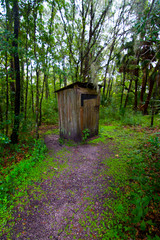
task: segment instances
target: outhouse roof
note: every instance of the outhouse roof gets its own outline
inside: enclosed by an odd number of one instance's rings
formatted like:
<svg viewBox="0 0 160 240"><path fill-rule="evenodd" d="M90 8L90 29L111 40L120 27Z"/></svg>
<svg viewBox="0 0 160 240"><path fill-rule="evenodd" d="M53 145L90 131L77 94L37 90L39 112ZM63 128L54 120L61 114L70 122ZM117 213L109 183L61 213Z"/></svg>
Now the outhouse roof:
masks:
<svg viewBox="0 0 160 240"><path fill-rule="evenodd" d="M74 86L78 85L77 86L79 87L92 89L96 89L96 87L92 84L94 83L82 82L76 82L74 83L73 83L56 91L54 92L59 92L64 90L74 88ZM100 85L99 86L100 88Z"/></svg>

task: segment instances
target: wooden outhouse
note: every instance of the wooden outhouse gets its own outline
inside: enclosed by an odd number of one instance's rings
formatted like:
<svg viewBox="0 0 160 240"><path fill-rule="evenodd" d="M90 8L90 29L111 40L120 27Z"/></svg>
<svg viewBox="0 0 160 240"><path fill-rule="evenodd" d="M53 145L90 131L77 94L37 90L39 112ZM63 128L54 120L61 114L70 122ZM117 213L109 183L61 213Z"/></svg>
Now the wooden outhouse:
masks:
<svg viewBox="0 0 160 240"><path fill-rule="evenodd" d="M99 117L100 95L100 90L95 88L93 84L89 83L76 82L76 83L71 84L66 87L60 89L60 90L56 91L58 95L59 118L60 137L63 138L71 139L77 142L82 140L83 130L88 129L90 133L90 137L94 136L98 134L99 122Z"/></svg>

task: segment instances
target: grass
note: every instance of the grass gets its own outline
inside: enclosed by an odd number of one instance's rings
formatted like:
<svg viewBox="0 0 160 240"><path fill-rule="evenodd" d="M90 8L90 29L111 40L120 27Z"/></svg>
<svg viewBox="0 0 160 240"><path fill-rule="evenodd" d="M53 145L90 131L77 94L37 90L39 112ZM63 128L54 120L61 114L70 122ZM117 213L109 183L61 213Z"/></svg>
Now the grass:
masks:
<svg viewBox="0 0 160 240"><path fill-rule="evenodd" d="M35 141L35 143L33 151L31 155L25 157L24 159L17 163L11 165L3 169L1 169L0 188L0 219L0 232L2 231L4 226L9 218L11 218L12 212L12 210L15 206L15 200L20 197L23 196L24 192L20 191L24 186L25 185L26 186L30 183L31 179L29 177L32 171L32 170L36 165L38 163L40 164L43 160L45 156L46 148L42 141L41 140L39 141Z"/></svg>
<svg viewBox="0 0 160 240"><path fill-rule="evenodd" d="M100 115L101 116L100 123L99 136L92 140L87 140L88 144L98 144L100 143L107 144L113 154L110 158L102 159L102 163L109 167L101 173L104 179L110 175L112 180L109 180L109 187L104 194L110 194L111 198L105 197L103 213L99 217L99 213L94 211L94 207L96 203L92 201L92 197L87 198L90 203L86 210L86 214L80 221L81 226L86 230L86 236L89 228L91 239L116 239L120 240L127 239L145 239L149 240L152 239L156 240L160 239L160 233L158 227L160 224L160 204L160 194L159 189L160 183L159 179L160 169L159 156L160 142L158 129L160 125L159 116L155 117L155 127L150 129L150 117L131 112L127 113L110 111L111 109L102 108ZM0 232L7 232L8 238L14 223L13 215L15 207L18 205L22 212L25 205L29 200L28 189L32 189L32 194L34 198L38 198L35 193L39 191L39 198L45 195L38 183L42 182L67 168L66 147L52 157L46 156L46 148L42 140L36 142L31 146L32 152L25 151L27 146L16 146L15 154L9 165L1 166L2 177L0 179ZM49 129L45 134L45 125L42 131L43 136L46 134L59 134L59 129ZM64 144L70 146L76 146L69 141ZM18 162L16 157L23 153ZM70 230L66 229L70 235L73 229L71 227ZM5 226L7 222L11 222L7 229ZM9 141L2 136L1 141ZM8 161L10 156L6 156Z"/></svg>
<svg viewBox="0 0 160 240"><path fill-rule="evenodd" d="M160 239L160 233L159 229L160 221L159 217L160 213L159 209L160 195L159 189L160 185L159 177L160 173L160 164L158 160L160 156L160 141L159 137L160 135L156 128L146 128L149 122L145 123L145 127L139 126L138 124L133 126L123 126L121 121L117 124L109 125L110 126L102 125L100 127L100 132L99 137L89 142L95 144L99 142L105 143L108 139L112 142L114 142L114 146L110 145L111 150L116 149L115 156L105 160L102 162L109 167L104 175L109 175L113 177L108 190L111 194L112 191L113 198L107 199L104 205L106 209L103 214L103 219L97 230L96 228L97 222L91 224L95 227L91 227L94 234L96 233L97 239L153 239L157 240Z"/></svg>
<svg viewBox="0 0 160 240"><path fill-rule="evenodd" d="M125 110L123 109L119 110L116 106L111 106L109 107L101 107L100 110L100 122L101 124L114 125L118 125L122 126L126 125L131 126L140 126L144 128L146 127L150 127L151 125L151 116L149 115L145 115L145 116L140 112L138 111L136 112L130 109ZM160 128L160 114L158 114L154 116L154 126L152 127L156 127Z"/></svg>
<svg viewBox="0 0 160 240"><path fill-rule="evenodd" d="M41 188L40 184L37 184L46 180L47 179L52 178L55 174L58 175L60 171L62 171L68 165L66 164L67 160L65 155L67 151L64 147L62 151L60 151L53 157L46 156L46 147L42 141L40 140L36 142L32 155L30 157L23 160L19 163L15 165L8 172L5 168L3 175L3 180L0 185L1 189L0 202L1 203L0 207L0 233L7 233L8 239L9 239L12 227L16 223L12 220L15 207L18 206L21 211L23 211L24 207L30 200L28 192L31 190L31 193L34 199L40 199L45 196L45 192ZM9 222L9 227L5 227L7 222ZM59 164L59 157L63 163ZM37 191L39 193L37 196Z"/></svg>

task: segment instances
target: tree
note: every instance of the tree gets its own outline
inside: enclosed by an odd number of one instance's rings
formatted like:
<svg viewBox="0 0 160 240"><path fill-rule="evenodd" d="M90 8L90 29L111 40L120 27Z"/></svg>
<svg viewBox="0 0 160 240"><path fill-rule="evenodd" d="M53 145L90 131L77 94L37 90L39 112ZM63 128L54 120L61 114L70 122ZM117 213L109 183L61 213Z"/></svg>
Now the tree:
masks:
<svg viewBox="0 0 160 240"><path fill-rule="evenodd" d="M63 25L65 33L70 56L74 64L75 70L75 76L76 80L87 81L89 82L94 80L91 78L92 72L92 65L96 65L100 64L100 59L99 57L105 46L101 46L101 41L102 33L104 29L104 25L106 17L109 12L110 8L112 4L112 0L104 4L98 4L99 1L92 0L88 1L82 0L80 6L76 5L76 2L72 0L68 3L64 4L57 4L60 12Z"/></svg>
<svg viewBox="0 0 160 240"><path fill-rule="evenodd" d="M15 109L14 124L11 136L11 142L14 144L18 143L19 126L20 122L20 92L21 88L20 83L20 73L19 60L18 45L18 41L19 23L19 13L18 0L14 0L13 4L14 22L14 35L15 37L13 42L14 52L14 58L15 72L16 84L15 101Z"/></svg>

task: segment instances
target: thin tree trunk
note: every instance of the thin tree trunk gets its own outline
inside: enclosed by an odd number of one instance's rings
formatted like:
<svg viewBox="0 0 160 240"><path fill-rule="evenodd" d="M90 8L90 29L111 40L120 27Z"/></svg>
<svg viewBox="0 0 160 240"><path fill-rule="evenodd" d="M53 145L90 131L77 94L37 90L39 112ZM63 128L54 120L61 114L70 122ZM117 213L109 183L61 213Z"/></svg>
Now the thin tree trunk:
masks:
<svg viewBox="0 0 160 240"><path fill-rule="evenodd" d="M84 39L85 25L84 9L84 1L82 0L82 27L81 42L81 48L80 57L81 61L80 72L81 76L83 76L83 56L84 52L83 54L84 50Z"/></svg>
<svg viewBox="0 0 160 240"><path fill-rule="evenodd" d="M39 137L39 126L38 128L39 124L39 71L40 70L36 69L36 139L40 138Z"/></svg>
<svg viewBox="0 0 160 240"><path fill-rule="evenodd" d="M43 83L41 96L40 101L40 106L39 110L40 114L39 121L39 126L41 126L42 122L42 104L44 92L44 88L46 79L45 80L46 76L44 73L44 78Z"/></svg>
<svg viewBox="0 0 160 240"><path fill-rule="evenodd" d="M124 108L126 108L128 102L130 90L131 90L132 83L132 79L131 78L130 82L127 94L125 101Z"/></svg>
<svg viewBox="0 0 160 240"><path fill-rule="evenodd" d="M20 81L20 71L19 62L18 45L18 40L19 22L19 13L18 4L18 0L15 0L14 3L13 9L14 13L14 31L15 39L13 43L15 48L14 59L15 66L16 84L15 104L15 111L14 124L11 136L11 142L14 144L18 143L19 123L20 125L20 92L21 88Z"/></svg>
<svg viewBox="0 0 160 240"><path fill-rule="evenodd" d="M105 95L106 85L106 79L108 71L110 60L111 62L111 57L114 49L115 43L115 39L116 41L115 37L114 37L111 48L108 60L106 67L105 76L103 82L104 82L103 91L103 95Z"/></svg>
<svg viewBox="0 0 160 240"><path fill-rule="evenodd" d="M109 100L111 96L111 92L113 83L113 78L111 81L109 92Z"/></svg>
<svg viewBox="0 0 160 240"><path fill-rule="evenodd" d="M146 101L143 107L143 112L144 114L148 114L148 111L147 111L149 103L151 98L154 85L156 76L156 73L159 73L160 61L160 59L157 63L156 67L155 67L153 72L150 77L149 82L150 82L149 89L149 90Z"/></svg>
<svg viewBox="0 0 160 240"><path fill-rule="evenodd" d="M6 110L5 114L6 126L6 136L8 136L8 131L9 127L8 122L8 118L9 102L9 88L8 73L8 55L6 50L5 57L5 65L6 81ZM8 32L9 28L9 22L8 24L9 20L11 22L10 16L9 12L10 14L9 8L8 1L6 0L6 28ZM8 43L8 36L6 40Z"/></svg>
<svg viewBox="0 0 160 240"><path fill-rule="evenodd" d="M148 73L148 68L146 67L143 71L143 75L142 84L140 98L140 103L142 106L143 102L143 99L146 88Z"/></svg>
<svg viewBox="0 0 160 240"><path fill-rule="evenodd" d="M5 114L6 126L6 136L8 136L9 126L8 122L9 116L8 118L9 112L9 99L11 102L11 110L15 111L14 110L14 107L15 91L14 77L14 73L13 54L11 54L10 59L11 60L9 60L7 52L6 50L5 62L5 66L6 80L6 110ZM7 31L8 31L12 32L13 26L13 21L12 14L13 16L13 11L14 10L10 9L9 2L9 0L5 0L6 6L6 27ZM10 72L9 74L8 67L8 62L9 61L10 61ZM12 80L13 81L9 81L9 76ZM8 43L8 36L6 40ZM9 86L10 88L10 93L9 90ZM10 100L9 97L9 93L10 95Z"/></svg>
<svg viewBox="0 0 160 240"><path fill-rule="evenodd" d="M26 81L26 85L25 98L25 122L27 118L27 108L28 94L28 90L29 76L29 68L28 64L29 66L28 61L28 57L26 57L27 70Z"/></svg>
<svg viewBox="0 0 160 240"><path fill-rule="evenodd" d="M26 40L26 50L25 48L26 52L26 66L27 64L26 68L27 67L26 71L27 69L26 78L26 82L25 97L25 122L27 118L27 107L28 95L28 91L29 77L29 65L27 53L28 51L28 38L29 28L28 28L27 27ZM27 18L28 26L29 27L29 20ZM32 68L31 70L31 76L32 74ZM31 82L31 86L32 88L32 84Z"/></svg>
<svg viewBox="0 0 160 240"><path fill-rule="evenodd" d="M62 80L61 77L61 72L59 75L59 81L60 87L61 89L61 84Z"/></svg>
<svg viewBox="0 0 160 240"><path fill-rule="evenodd" d="M36 64L36 139L40 138L39 137L39 126L38 128L39 122L39 61L37 57L37 49L36 34L36 29L37 25L36 24L37 16L36 1L36 0L34 2L34 53Z"/></svg>
<svg viewBox="0 0 160 240"><path fill-rule="evenodd" d="M112 72L112 73L109 78L109 80L107 88L106 98L107 100L108 94L110 98L110 92L112 88L112 84L113 80L112 75L114 74L115 70L115 65Z"/></svg>
<svg viewBox="0 0 160 240"><path fill-rule="evenodd" d="M53 68L53 82L54 84L53 83L54 87L55 99L56 97L56 91L55 93L56 89L56 78L54 70L54 66Z"/></svg>
<svg viewBox="0 0 160 240"><path fill-rule="evenodd" d="M143 111L144 115L147 115L148 113L147 108L148 110L148 107L151 97L154 85L155 82L152 80L150 82L149 90L146 101L143 107Z"/></svg>
<svg viewBox="0 0 160 240"><path fill-rule="evenodd" d="M10 74L9 74L11 79L10 84L10 97L11 107L11 111L14 111L15 99L15 94L16 90L15 85L14 68L15 68L14 65L14 58L11 54L10 67Z"/></svg>
<svg viewBox="0 0 160 240"><path fill-rule="evenodd" d="M25 97L25 122L27 119L27 107L28 97L28 93L29 77L29 69L28 54L28 42L29 26L29 20L30 6L28 1L27 16L27 24L26 29L27 27L26 32L26 42L25 46L26 58L26 68L27 66L26 72L27 70L26 75L26 82ZM32 87L32 78L31 80L31 89ZM32 74L32 66L31 68L31 76ZM32 101L32 106L33 106L33 102ZM33 107L32 108L33 111Z"/></svg>
<svg viewBox="0 0 160 240"><path fill-rule="evenodd" d="M34 109L34 95L33 88L32 75L32 64L31 67L31 89L32 103L32 111L34 115L35 110Z"/></svg>
<svg viewBox="0 0 160 240"><path fill-rule="evenodd" d="M106 99L107 99L109 92L110 87L111 77L109 77L108 86L107 86Z"/></svg>
<svg viewBox="0 0 160 240"><path fill-rule="evenodd" d="M138 83L139 73L139 69L140 68L136 67L135 72L135 97L134 106L134 110L137 111L138 103L138 98L137 100L138 92ZM137 56L137 65L136 63L137 67L139 63L139 56Z"/></svg>
<svg viewBox="0 0 160 240"><path fill-rule="evenodd" d="M73 73L73 69L72 62L70 54L69 55L70 70L71 72L72 83L76 82L75 81Z"/></svg>
<svg viewBox="0 0 160 240"><path fill-rule="evenodd" d="M50 94L48 82L48 74L45 74L45 85L46 93L45 91L46 95L46 99L47 101Z"/></svg>
<svg viewBox="0 0 160 240"><path fill-rule="evenodd" d="M21 63L21 111L23 114L24 110L24 86L23 88L24 84L24 63L23 58L22 56Z"/></svg>
<svg viewBox="0 0 160 240"><path fill-rule="evenodd" d="M125 81L126 76L125 67L124 68L123 74L122 85L121 98L120 106L120 110L122 108L123 100L123 95L124 91Z"/></svg>
<svg viewBox="0 0 160 240"><path fill-rule="evenodd" d="M65 71L65 57L63 53L62 63L63 69L64 83L65 88L67 85L67 79Z"/></svg>
<svg viewBox="0 0 160 240"><path fill-rule="evenodd" d="M6 52L5 66L6 78L6 111L5 115L6 125L6 136L8 136L8 117L9 103L9 89L8 78L8 74L7 65L8 59L7 50Z"/></svg>

